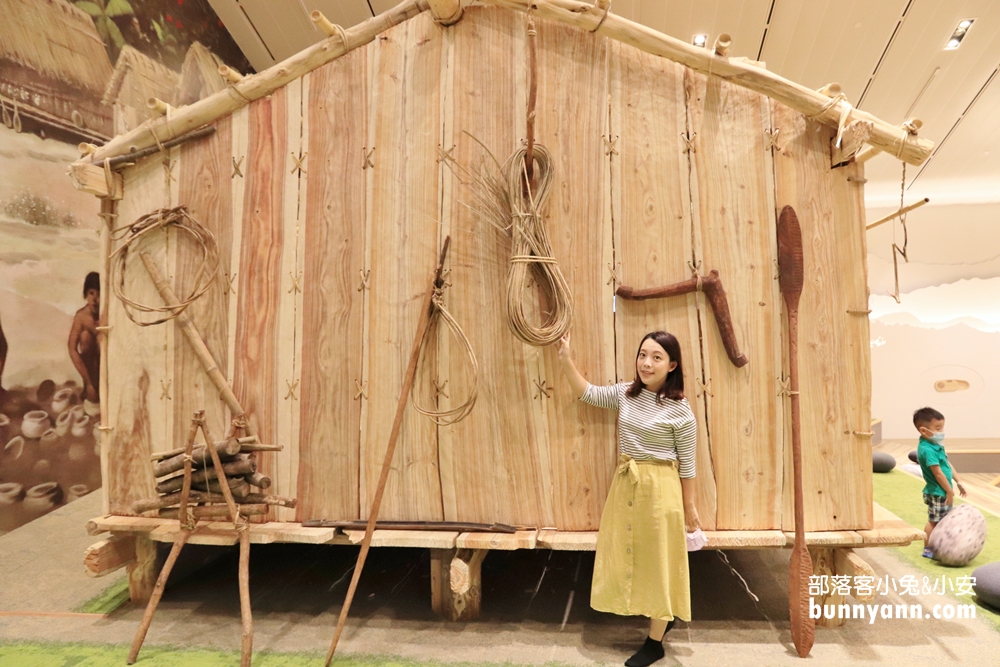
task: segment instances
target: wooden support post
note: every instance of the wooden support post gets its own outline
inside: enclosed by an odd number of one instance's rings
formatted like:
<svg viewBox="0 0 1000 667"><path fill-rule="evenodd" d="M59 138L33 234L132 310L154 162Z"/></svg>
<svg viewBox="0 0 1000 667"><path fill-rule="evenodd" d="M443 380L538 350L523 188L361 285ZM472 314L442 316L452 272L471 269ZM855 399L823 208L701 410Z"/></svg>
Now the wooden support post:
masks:
<svg viewBox="0 0 1000 667"><path fill-rule="evenodd" d="M157 552L156 545L147 534L140 534L135 536L135 560L127 566L129 585L130 600L136 604L144 604L148 602L152 595L157 578Z"/></svg>
<svg viewBox="0 0 1000 667"><path fill-rule="evenodd" d="M130 535L117 534L95 543L86 549L84 553L84 566L86 574L91 577L102 577L121 568L133 564L136 559L136 536Z"/></svg>
<svg viewBox="0 0 1000 667"><path fill-rule="evenodd" d="M876 579L875 573L871 566L866 562L851 548L833 549L834 563L834 569L836 574L849 576L853 584L854 576L870 576L872 580ZM856 589L852 596L860 602L871 602L874 598L874 591L868 594L858 595Z"/></svg>
<svg viewBox="0 0 1000 667"><path fill-rule="evenodd" d="M452 621L464 621L477 619L480 614L482 593L481 564L488 551L484 549L431 549L431 567L432 611Z"/></svg>

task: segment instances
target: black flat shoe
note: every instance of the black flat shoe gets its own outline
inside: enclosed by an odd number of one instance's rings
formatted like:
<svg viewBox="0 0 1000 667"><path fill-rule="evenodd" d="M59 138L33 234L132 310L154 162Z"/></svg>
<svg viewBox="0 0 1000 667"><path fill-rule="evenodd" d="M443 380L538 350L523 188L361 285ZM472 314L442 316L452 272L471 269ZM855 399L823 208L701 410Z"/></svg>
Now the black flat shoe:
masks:
<svg viewBox="0 0 1000 667"><path fill-rule="evenodd" d="M653 663L663 658L665 654L662 642L653 639L647 636L646 640L642 647L624 663L626 667L647 667Z"/></svg>

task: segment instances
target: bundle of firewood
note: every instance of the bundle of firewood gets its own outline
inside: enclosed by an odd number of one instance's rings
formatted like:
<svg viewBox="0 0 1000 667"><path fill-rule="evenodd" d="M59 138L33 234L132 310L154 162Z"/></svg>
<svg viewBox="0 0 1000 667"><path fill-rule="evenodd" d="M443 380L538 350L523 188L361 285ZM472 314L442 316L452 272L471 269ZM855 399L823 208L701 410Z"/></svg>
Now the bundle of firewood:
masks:
<svg viewBox="0 0 1000 667"><path fill-rule="evenodd" d="M256 452L281 450L280 446L258 444L256 437L230 438L213 444L221 462L224 480L239 508L239 513L245 516L266 514L268 504L292 508L297 504L295 499L272 495L263 492L271 486L271 479L257 471ZM228 511L220 482L210 451L204 444L195 444L191 453L192 465L189 511L195 519L227 519ZM133 503L132 510L138 514L154 510L163 518L177 518L184 478L184 448L153 455L153 474L157 479L156 490L160 495L154 498L140 500Z"/></svg>

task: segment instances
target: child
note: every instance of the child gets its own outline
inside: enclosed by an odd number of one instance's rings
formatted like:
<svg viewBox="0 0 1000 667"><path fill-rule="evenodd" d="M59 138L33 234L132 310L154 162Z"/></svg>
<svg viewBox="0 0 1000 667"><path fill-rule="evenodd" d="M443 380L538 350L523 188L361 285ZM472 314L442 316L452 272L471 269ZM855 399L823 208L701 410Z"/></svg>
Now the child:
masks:
<svg viewBox="0 0 1000 667"><path fill-rule="evenodd" d="M962 497L966 497L966 490L959 481L952 467L942 444L945 436L944 429L945 420L943 414L932 408L926 407L916 411L913 416L913 422L921 437L918 445L917 456L923 477L926 483L923 492L924 501L928 508L928 522L925 528L925 546L922 556L933 559L933 553L927 546L931 534L936 526L953 507L954 493L952 483L956 484Z"/></svg>
<svg viewBox="0 0 1000 667"><path fill-rule="evenodd" d="M83 292L86 304L75 314L68 340L69 355L76 369L81 376L84 385L83 398L92 403L97 403L99 399L100 353L97 328L100 308L100 280L98 272L90 272L85 278Z"/></svg>

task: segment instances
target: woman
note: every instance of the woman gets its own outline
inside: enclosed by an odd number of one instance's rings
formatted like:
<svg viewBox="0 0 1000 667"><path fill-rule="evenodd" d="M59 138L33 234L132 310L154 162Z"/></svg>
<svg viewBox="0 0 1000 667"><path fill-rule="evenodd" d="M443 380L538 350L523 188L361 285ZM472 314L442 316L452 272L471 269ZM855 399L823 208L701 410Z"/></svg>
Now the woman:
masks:
<svg viewBox="0 0 1000 667"><path fill-rule="evenodd" d="M597 407L618 411L619 466L613 480L600 524L590 605L597 610L624 615L649 616L649 634L643 646L624 663L628 667L645 667L664 656L662 638L678 618L690 622L690 588L685 530L693 531L700 525L695 503L695 451L697 427L692 410L683 393L683 376L679 343L673 335L655 330L641 340L635 363L636 380L611 386L597 386L589 384L571 360L569 332L559 342L558 357L565 373L580 400Z"/></svg>

